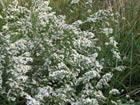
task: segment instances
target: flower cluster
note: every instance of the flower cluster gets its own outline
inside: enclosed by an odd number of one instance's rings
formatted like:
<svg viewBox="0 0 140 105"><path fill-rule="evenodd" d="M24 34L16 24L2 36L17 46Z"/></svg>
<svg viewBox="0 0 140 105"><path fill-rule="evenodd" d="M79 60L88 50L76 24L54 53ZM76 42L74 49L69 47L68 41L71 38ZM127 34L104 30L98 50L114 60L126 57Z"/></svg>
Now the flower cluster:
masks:
<svg viewBox="0 0 140 105"><path fill-rule="evenodd" d="M65 24L65 16L57 15L51 11L51 7L49 7L49 1L37 0L33 2L31 8L22 7L14 3L7 8L3 10L3 15L0 19L4 21L0 34L0 70L0 95L5 95L8 99L9 102L13 103L17 101L22 104L23 102L29 105L62 105L66 104L77 105L98 105L106 103L107 98L105 93L110 94L110 92L105 92L103 88L108 88L113 74L111 70L107 72L103 72L104 66L105 61L101 59L100 55L101 47L98 43L98 38L94 33L87 30L83 31L80 29L79 25L74 24ZM110 42L109 43L116 48L116 42L113 38L107 37ZM112 29L107 32L106 33L106 29L103 29L103 33L108 34L112 33ZM112 55L120 53L118 51L113 53ZM119 58L118 54L115 58Z"/></svg>

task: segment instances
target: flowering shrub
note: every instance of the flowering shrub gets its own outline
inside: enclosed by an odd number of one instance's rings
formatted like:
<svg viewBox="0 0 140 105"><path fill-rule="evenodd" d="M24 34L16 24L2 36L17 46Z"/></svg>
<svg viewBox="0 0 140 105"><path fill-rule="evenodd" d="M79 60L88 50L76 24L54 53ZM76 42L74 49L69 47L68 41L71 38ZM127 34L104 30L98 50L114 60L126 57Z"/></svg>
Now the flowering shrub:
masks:
<svg viewBox="0 0 140 105"><path fill-rule="evenodd" d="M100 105L108 103L116 104L115 98L109 99L109 96L114 97L114 95L119 94L119 92L116 88L112 90L113 87L109 86L109 82L110 82L114 72L115 68L120 68L120 66L115 66L108 70L109 71L104 71L104 66L106 62L100 53L102 50L102 46L109 46L110 53L115 60L113 61L117 61L121 60L119 52L117 46L117 42L115 41L113 36L108 35L112 33L113 29L104 28L100 27L100 30L105 34L107 39L105 43L101 46L98 42L99 40L94 33L88 30L82 31L79 25L84 23L81 20L81 24L77 21L72 24L65 24L65 16L56 16L54 12L51 11L51 7L49 7L49 2L47 1L38 0L33 2L30 9L18 5L18 2L15 2L7 8L3 10L3 14L0 18L3 22L0 34L0 70L0 97L6 97L7 101L10 103L33 105L64 105L68 104L75 105ZM95 18L99 19L99 15ZM111 62L108 58L108 63Z"/></svg>

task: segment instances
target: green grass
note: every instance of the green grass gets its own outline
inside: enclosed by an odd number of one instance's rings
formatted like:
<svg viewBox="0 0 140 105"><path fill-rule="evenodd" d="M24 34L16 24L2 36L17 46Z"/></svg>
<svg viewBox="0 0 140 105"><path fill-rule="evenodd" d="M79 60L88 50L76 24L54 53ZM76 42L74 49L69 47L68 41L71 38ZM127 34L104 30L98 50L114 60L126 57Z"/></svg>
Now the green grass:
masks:
<svg viewBox="0 0 140 105"><path fill-rule="evenodd" d="M125 8L124 10L120 10L121 15L121 19L120 20L119 25L116 30L117 30L117 33L116 33L118 41L119 41L119 48L122 54L122 55L126 56L126 61L124 61L124 63L127 67L127 69L125 73L121 76L120 77L120 81L127 86L130 90L134 88L135 87L140 87L139 81L140 75L139 76L140 70L140 58L139 54L140 52L139 48L140 42L140 36L139 38L140 32L140 4L139 2L135 3L131 3L134 1L132 1L125 4Z"/></svg>

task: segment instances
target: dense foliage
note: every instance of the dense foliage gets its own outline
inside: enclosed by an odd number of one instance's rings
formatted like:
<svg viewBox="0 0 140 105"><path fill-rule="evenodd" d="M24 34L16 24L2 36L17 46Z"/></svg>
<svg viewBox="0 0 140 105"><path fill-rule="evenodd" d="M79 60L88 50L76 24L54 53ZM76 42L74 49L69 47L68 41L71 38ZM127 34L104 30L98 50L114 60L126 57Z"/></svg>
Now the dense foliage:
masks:
<svg viewBox="0 0 140 105"><path fill-rule="evenodd" d="M30 6L20 6L17 0L16 0L7 7L2 9L0 16L0 85L0 102L4 105L118 105L120 102L121 104L119 96L122 92L116 86L117 81L116 83L115 79L119 74L125 70L125 65L122 63L124 59L122 59L114 33L116 30L112 29L120 24L117 19L121 16L118 12L114 12L111 8L98 10L95 12L91 12L90 7L91 9L93 5L92 0L87 0L86 2L82 2L87 6L89 13L87 17L74 19L68 21L65 15L61 15L53 11L51 6L49 5L49 1L37 0L32 0ZM71 0L68 5L74 5L74 9L76 6L79 2L79 0Z"/></svg>

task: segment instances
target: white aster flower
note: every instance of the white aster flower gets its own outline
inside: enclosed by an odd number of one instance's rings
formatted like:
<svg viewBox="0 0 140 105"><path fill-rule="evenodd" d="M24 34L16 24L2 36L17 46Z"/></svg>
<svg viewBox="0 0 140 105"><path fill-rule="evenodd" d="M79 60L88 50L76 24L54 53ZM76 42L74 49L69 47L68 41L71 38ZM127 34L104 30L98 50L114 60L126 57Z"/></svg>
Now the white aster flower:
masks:
<svg viewBox="0 0 140 105"><path fill-rule="evenodd" d="M120 94L119 90L117 89L114 89L110 90L109 94L112 95L116 95Z"/></svg>
<svg viewBox="0 0 140 105"><path fill-rule="evenodd" d="M72 0L71 3L72 4L76 4L81 0Z"/></svg>

